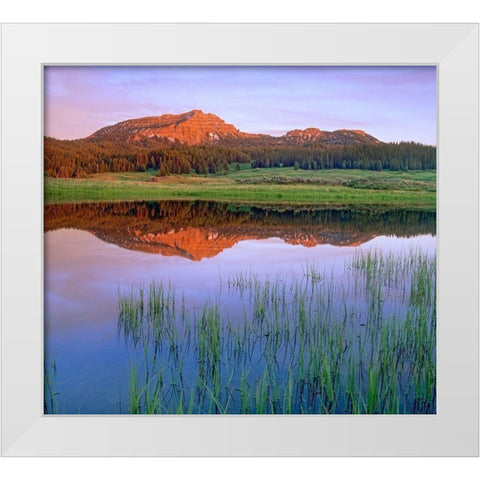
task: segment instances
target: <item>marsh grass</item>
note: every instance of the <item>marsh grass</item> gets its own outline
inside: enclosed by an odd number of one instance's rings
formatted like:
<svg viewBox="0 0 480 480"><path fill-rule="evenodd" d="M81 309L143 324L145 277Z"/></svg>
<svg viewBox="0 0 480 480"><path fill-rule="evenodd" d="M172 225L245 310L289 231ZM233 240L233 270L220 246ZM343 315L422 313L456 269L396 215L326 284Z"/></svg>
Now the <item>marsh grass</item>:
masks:
<svg viewBox="0 0 480 480"><path fill-rule="evenodd" d="M254 414L426 414L436 413L436 272L435 257L419 250L387 254L375 250L359 251L345 264L342 277L322 270L316 265L307 264L295 275L260 278L250 271L233 275L221 283L227 286L190 313L182 297L181 308L177 307L177 295L172 285L152 283L148 289L138 287L119 294L119 332L132 347L132 363L130 368L129 413ZM236 309L224 308L226 296L235 299Z"/></svg>
<svg viewBox="0 0 480 480"><path fill-rule="evenodd" d="M60 394L56 390L55 385L55 381L57 373L57 367L55 357L50 362L44 361L44 414L58 414L58 403L55 397Z"/></svg>

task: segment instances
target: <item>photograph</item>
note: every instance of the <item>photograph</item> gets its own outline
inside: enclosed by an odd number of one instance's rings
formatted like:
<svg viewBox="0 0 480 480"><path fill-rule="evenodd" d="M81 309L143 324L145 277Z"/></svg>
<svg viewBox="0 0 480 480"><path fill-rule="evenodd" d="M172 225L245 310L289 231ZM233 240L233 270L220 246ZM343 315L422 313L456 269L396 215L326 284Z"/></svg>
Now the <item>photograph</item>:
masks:
<svg viewBox="0 0 480 480"><path fill-rule="evenodd" d="M44 237L43 414L55 415L437 415L437 65L73 65L44 64L43 69L43 217Z"/></svg>

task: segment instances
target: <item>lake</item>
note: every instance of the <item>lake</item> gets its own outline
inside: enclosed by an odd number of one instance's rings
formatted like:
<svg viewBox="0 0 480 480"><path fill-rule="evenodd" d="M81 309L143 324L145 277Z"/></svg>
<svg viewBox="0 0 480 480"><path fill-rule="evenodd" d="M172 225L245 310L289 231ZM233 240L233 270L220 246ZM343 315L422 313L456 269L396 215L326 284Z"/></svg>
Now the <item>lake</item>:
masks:
<svg viewBox="0 0 480 480"><path fill-rule="evenodd" d="M251 414L436 413L436 212L382 208L259 206L210 202L187 202L163 201L46 205L45 210L45 252L44 327L46 383L44 412L63 414L125 414L129 413L198 414Z"/></svg>

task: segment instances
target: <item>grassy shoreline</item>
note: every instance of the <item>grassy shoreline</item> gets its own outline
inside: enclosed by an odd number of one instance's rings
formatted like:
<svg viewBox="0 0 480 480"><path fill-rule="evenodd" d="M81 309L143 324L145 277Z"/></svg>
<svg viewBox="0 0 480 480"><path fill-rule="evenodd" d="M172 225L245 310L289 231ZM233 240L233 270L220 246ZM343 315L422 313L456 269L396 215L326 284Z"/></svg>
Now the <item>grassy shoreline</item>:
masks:
<svg viewBox="0 0 480 480"><path fill-rule="evenodd" d="M45 178L45 204L99 201L144 200L209 200L279 204L322 204L389 205L393 207L407 207L434 210L436 205L435 172L369 172L356 170L340 171L295 171L291 169L262 169L231 172L226 175L213 175L209 176L187 175L160 177L153 181L154 172L105 174L93 175L86 179L67 179Z"/></svg>

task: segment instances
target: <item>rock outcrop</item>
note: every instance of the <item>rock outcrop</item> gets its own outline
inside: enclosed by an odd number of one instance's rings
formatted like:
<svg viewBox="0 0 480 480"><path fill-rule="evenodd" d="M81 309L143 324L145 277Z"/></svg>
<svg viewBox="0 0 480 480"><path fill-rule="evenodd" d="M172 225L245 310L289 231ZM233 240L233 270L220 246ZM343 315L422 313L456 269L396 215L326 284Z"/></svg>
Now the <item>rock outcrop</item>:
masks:
<svg viewBox="0 0 480 480"><path fill-rule="evenodd" d="M240 142L244 145L251 141L255 143L261 140L264 144L281 145L296 144L310 142L319 142L332 145L356 145L381 143L377 139L361 130L338 130L331 132L312 127L304 130L293 130L282 136L276 137L265 135L241 132L234 125L227 123L215 114L203 112L197 109L181 114L167 114L128 120L100 129L85 140L92 141L103 141L127 143L135 143L150 139L161 140L168 144L201 145L227 144L233 142Z"/></svg>
<svg viewBox="0 0 480 480"><path fill-rule="evenodd" d="M166 114L159 116L127 120L101 129L87 138L91 140L136 142L149 138L162 139L170 143L179 143L187 145L198 145L213 144L225 139L252 138L258 137L258 135L240 132L237 128L211 113L205 113L200 110L192 110L192 111L180 114Z"/></svg>
<svg viewBox="0 0 480 480"><path fill-rule="evenodd" d="M362 130L351 130L343 129L330 132L311 127L304 130L297 129L287 132L284 138L289 143L319 142L332 145L350 145L373 144L377 144L381 142Z"/></svg>

